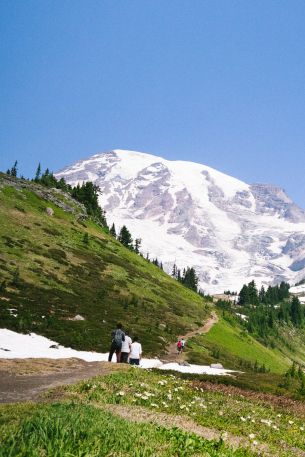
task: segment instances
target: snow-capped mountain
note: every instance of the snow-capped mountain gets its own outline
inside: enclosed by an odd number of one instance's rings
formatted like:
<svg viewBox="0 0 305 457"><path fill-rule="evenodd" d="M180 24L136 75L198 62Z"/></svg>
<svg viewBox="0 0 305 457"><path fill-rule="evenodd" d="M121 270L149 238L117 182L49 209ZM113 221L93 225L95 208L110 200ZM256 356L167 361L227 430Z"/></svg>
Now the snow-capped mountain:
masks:
<svg viewBox="0 0 305 457"><path fill-rule="evenodd" d="M185 161L171 161L152 155L134 151L114 150L109 152L98 154L67 167L56 174L58 178L64 177L72 186L89 180L99 185L102 192L100 203L107 212L108 224L114 222L117 230L124 224L128 227L134 238L142 238L142 252L162 261L166 270L171 271L174 262L179 268L194 266L200 278L200 286L205 292L214 293L226 290L238 290L244 283L253 279L259 284L273 284L284 280L294 283L305 276L305 211L301 209L278 187L262 184L250 185L204 165Z"/></svg>

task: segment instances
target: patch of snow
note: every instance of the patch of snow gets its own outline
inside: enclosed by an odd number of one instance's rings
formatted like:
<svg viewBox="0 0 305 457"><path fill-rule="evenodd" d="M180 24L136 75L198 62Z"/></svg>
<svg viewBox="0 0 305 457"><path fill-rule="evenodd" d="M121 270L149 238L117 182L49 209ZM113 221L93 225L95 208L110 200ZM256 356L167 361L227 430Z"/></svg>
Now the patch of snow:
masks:
<svg viewBox="0 0 305 457"><path fill-rule="evenodd" d="M21 334L5 329L0 329L0 359L7 359L46 358L52 359L73 358L78 358L88 362L101 361L108 361L108 353L101 353L85 351L79 351L64 347L53 341L47 338L34 333L26 334ZM155 358L151 359L143 358L140 363L140 367L146 369L156 368L164 370L172 370L184 373L205 374L230 374L233 370L217 369L207 366L195 365L184 366L177 363L162 363L159 359ZM115 356L112 361L115 362Z"/></svg>
<svg viewBox="0 0 305 457"><path fill-rule="evenodd" d="M293 294L305 293L305 284L302 284L302 285L290 287L289 292Z"/></svg>
<svg viewBox="0 0 305 457"><path fill-rule="evenodd" d="M246 321L248 320L248 316L240 313L234 313L243 320Z"/></svg>

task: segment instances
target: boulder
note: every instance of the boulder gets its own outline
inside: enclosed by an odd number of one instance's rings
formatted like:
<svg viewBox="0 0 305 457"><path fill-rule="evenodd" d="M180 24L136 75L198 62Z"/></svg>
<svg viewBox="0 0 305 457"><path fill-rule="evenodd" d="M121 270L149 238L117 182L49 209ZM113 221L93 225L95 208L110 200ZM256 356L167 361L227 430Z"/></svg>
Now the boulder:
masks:
<svg viewBox="0 0 305 457"><path fill-rule="evenodd" d="M48 216L53 216L54 214L54 210L52 208L48 207L46 209L46 214L47 212Z"/></svg>

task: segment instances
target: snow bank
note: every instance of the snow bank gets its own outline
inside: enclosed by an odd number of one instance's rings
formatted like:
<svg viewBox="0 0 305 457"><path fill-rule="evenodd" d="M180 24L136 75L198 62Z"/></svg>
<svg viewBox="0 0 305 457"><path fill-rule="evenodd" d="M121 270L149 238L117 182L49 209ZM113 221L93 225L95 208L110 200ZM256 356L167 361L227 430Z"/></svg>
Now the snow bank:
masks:
<svg viewBox="0 0 305 457"><path fill-rule="evenodd" d="M79 351L64 347L53 341L47 338L34 333L26 334L21 334L5 329L0 329L0 359L47 358L53 359L70 358L78 358L88 362L101 361L108 361L108 353L101 353L85 351ZM143 358L141 361L141 368L147 369L154 368L177 371L184 373L220 375L229 374L233 370L220 369L212 368L208 366L195 365L183 366L176 363L162 363L159 359L155 358L151 359ZM115 361L115 355L112 360Z"/></svg>

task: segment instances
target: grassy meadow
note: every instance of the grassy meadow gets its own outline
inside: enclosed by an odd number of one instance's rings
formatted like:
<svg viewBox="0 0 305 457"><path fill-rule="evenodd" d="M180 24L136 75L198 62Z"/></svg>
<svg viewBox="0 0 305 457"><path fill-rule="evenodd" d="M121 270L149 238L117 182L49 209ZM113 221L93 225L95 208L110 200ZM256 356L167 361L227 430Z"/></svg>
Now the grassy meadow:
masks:
<svg viewBox="0 0 305 457"><path fill-rule="evenodd" d="M8 405L0 407L0 456L48 456L52 457L73 456L209 456L235 457L266 456L289 457L305 453L304 416L304 403L280 404L275 397L262 398L252 398L238 391L225 392L208 390L205 382L199 380L184 380L172 374L130 368L126 373L119 372L51 391L46 398L47 403L37 404Z"/></svg>

